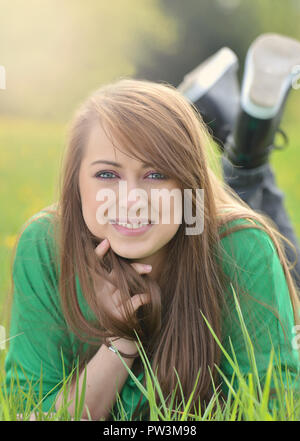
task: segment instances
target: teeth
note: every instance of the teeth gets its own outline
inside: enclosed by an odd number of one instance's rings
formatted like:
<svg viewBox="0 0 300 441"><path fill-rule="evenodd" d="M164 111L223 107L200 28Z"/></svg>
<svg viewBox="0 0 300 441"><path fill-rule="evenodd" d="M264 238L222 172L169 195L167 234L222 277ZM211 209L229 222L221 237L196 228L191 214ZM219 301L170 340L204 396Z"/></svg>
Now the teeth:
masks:
<svg viewBox="0 0 300 441"><path fill-rule="evenodd" d="M135 229L142 228L140 227L148 224L142 224L134 223L136 224L123 223L118 224L120 225L130 229Z"/></svg>
<svg viewBox="0 0 300 441"><path fill-rule="evenodd" d="M136 223L132 224L128 223L115 223L121 226L125 227L129 229L138 229L142 227L143 226L148 225L148 223Z"/></svg>

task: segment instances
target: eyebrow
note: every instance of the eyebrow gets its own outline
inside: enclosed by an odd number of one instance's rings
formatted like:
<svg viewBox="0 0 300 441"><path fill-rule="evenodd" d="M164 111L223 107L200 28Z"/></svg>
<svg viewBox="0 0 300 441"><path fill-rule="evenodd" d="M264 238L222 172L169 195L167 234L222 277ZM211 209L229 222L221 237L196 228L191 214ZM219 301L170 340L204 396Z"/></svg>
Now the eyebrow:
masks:
<svg viewBox="0 0 300 441"><path fill-rule="evenodd" d="M114 166L115 167L122 168L122 165L118 163L112 161L102 160L98 160L93 162L89 165L91 166L96 164L100 164L100 163ZM144 163L142 167L142 168L146 168L151 166L152 165L148 163Z"/></svg>

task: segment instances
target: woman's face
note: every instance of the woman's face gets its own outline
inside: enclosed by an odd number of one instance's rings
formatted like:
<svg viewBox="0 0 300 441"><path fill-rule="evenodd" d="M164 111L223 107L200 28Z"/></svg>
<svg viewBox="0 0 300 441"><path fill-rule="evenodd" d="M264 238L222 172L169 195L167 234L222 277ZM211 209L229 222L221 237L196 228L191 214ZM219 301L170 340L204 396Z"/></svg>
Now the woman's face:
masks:
<svg viewBox="0 0 300 441"><path fill-rule="evenodd" d="M149 164L145 164L127 155L124 147L120 146L116 149L106 135L101 126L95 125L91 130L79 171L79 185L83 215L86 225L93 234L101 239L108 238L113 251L120 256L146 263L152 263L154 258L158 257L163 250L165 245L174 237L180 225L182 217L182 200L177 198L181 193L177 182L160 173ZM134 218L145 218L145 222L152 221L157 223L136 229L132 229L112 223L116 220L124 221L124 213L128 222L135 225ZM159 191L164 189L165 198L160 198L158 204L151 202L151 192L154 188ZM114 195L116 199L98 196L104 193L104 189L111 190L110 195ZM134 188L143 190L142 196L133 193ZM171 191L176 189L176 204L173 197L169 197ZM120 182L124 189L120 191ZM127 192L123 191L127 184ZM109 164L97 161L107 161ZM112 221L105 222L106 218ZM139 201L140 211L137 206Z"/></svg>

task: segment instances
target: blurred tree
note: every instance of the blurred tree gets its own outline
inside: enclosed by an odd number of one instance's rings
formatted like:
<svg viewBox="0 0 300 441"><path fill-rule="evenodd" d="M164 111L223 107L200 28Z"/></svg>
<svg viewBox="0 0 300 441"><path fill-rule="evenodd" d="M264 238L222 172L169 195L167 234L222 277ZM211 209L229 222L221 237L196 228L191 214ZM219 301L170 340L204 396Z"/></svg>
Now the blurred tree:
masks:
<svg viewBox="0 0 300 441"><path fill-rule="evenodd" d="M300 0L122 0L107 1L103 0L42 0L0 0L0 64L6 68L6 90L1 92L0 113L28 117L61 120L69 119L74 108L91 92L103 84L124 76L131 76L158 81L166 81L178 86L184 75L221 47L228 46L236 52L242 66L248 47L255 37L264 32L280 32L300 39Z"/></svg>
<svg viewBox="0 0 300 441"><path fill-rule="evenodd" d="M174 19L163 15L158 5L158 0L132 0L128 1L118 0L111 2L104 0L45 0L41 1L37 0L0 0L0 65L5 66L7 77L6 91L1 92L0 113L21 116L61 120L69 117L75 107L91 92L102 84L113 80L121 76L131 76L136 72L132 55L140 38L151 41L164 51L168 51L176 40L177 33Z"/></svg>
<svg viewBox="0 0 300 441"><path fill-rule="evenodd" d="M251 43L259 34L267 32L277 32L294 37L299 39L300 5L300 0L208 0L160 0L162 10L169 16L173 17L177 20L179 29L176 51L165 51L150 40L140 42L142 49L136 53L137 76L157 81L162 80L177 85L182 81L183 76L223 46L228 46L238 55L241 68L239 74L241 78L244 60L248 48Z"/></svg>

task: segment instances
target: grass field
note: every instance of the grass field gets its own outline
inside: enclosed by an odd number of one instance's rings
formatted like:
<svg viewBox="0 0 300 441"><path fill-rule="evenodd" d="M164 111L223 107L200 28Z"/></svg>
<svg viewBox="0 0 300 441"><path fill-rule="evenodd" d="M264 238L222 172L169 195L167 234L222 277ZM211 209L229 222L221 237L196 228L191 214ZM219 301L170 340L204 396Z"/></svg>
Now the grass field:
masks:
<svg viewBox="0 0 300 441"><path fill-rule="evenodd" d="M61 155L64 144L64 136L65 130L63 125L50 123L0 118L0 197L2 208L0 227L0 256L1 262L0 285L0 311L9 287L9 274L11 259L11 251L22 224L32 215L53 202L56 198L56 188Z"/></svg>
<svg viewBox="0 0 300 441"><path fill-rule="evenodd" d="M12 248L21 227L28 218L44 207L54 202L57 197L57 186L60 164L65 143L66 126L62 124L0 117L0 190L1 210L0 233L0 259L1 263L0 282L0 311L1 323L5 325L7 316L3 307L6 303L6 298L10 285L10 269ZM288 148L283 151L274 152L271 157L271 162L276 172L276 176L279 187L285 194L286 206L297 233L300 238L300 190L298 181L299 175L300 153L300 126L297 120L300 94L295 92L292 97L284 121L283 127L286 131L290 140ZM3 368L3 357L1 356L1 371Z"/></svg>
<svg viewBox="0 0 300 441"><path fill-rule="evenodd" d="M145 387L135 376L119 353L117 355L140 391L146 398L148 406L146 414L136 416L137 421L242 421L300 421L300 405L299 384L295 388L295 383L300 380L289 371L285 371L277 353L272 349L270 354L268 366L263 379L258 375L259 369L255 357L254 347L247 329L237 298L235 291L231 285L241 329L248 355L250 370L249 374L242 374L237 361L237 356L232 346L230 355L225 349L214 333L209 322L203 317L226 358L232 367L233 375L231 380L218 369L228 388L228 393L225 400L213 381L213 393L211 399L201 408L199 400L192 406L192 401L199 376L200 370L194 384L194 388L189 397L183 397L181 383L177 373L177 383L174 390L170 394L170 403L167 403L157 378L152 369L143 347L139 348L139 353L143 363L146 380ZM63 399L59 409L55 409L55 401L47 411L43 411L43 401L53 389L48 392L44 397L42 393L42 375L36 392L34 386L29 380L27 385L20 387L18 380L18 375L13 376L11 382L7 387L4 381L4 370L0 369L0 395L0 421L32 420L45 421L61 421L80 420L83 414L86 388L86 370L83 379L82 387L79 386L78 366L75 366L73 371L63 376L62 381L54 387L62 392ZM110 421L127 421L131 419L126 413L119 395L117 393L116 407L112 413ZM68 410L70 381L75 375L75 384L74 409L70 414ZM84 420L92 420L90 412L87 408L84 416ZM3 350L0 354L0 367L3 366L5 354ZM181 390L181 398L175 400L175 389ZM155 398L155 389L158 393L158 399ZM233 380L237 380L235 387L233 387Z"/></svg>

